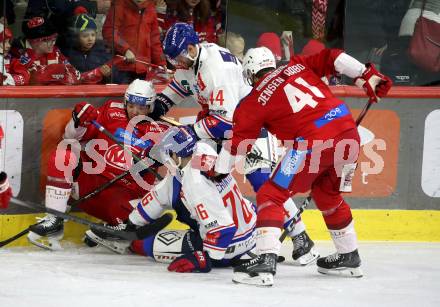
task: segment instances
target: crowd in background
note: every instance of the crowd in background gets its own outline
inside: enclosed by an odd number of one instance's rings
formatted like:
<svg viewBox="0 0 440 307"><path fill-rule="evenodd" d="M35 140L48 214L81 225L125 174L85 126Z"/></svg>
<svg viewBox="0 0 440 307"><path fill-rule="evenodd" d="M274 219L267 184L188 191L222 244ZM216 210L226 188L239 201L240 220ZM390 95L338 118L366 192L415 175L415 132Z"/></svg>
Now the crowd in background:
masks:
<svg viewBox="0 0 440 307"><path fill-rule="evenodd" d="M423 16L426 26L433 28L440 24L440 0L411 0L381 1L309 0L276 0L272 1L250 0L88 0L2 0L0 10L0 75L3 85L51 85L106 84L111 83L126 84L137 78L152 80L158 83L167 81L170 77L167 71L173 68L165 59L162 49L162 40L168 28L176 22L186 22L193 25L201 40L227 47L240 60L247 48L264 45L272 51L279 63L287 62L292 54L312 55L327 47L341 48L362 61L375 63L386 74L393 78L396 85L438 85L440 81L440 60L432 65L422 65L413 51L415 38L421 36L417 25ZM440 29L424 35L434 42L431 53L440 52ZM338 76L328 76L329 85L350 83Z"/></svg>

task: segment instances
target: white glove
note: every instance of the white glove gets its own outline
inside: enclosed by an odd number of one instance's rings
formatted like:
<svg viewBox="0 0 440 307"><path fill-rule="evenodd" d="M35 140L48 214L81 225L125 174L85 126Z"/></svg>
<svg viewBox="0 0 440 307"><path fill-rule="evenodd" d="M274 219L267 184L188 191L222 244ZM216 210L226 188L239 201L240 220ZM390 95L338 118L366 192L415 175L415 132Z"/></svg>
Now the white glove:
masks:
<svg viewBox="0 0 440 307"><path fill-rule="evenodd" d="M11 74L5 72L3 75L3 78L5 78L3 81L3 85L15 85L15 81L12 76Z"/></svg>

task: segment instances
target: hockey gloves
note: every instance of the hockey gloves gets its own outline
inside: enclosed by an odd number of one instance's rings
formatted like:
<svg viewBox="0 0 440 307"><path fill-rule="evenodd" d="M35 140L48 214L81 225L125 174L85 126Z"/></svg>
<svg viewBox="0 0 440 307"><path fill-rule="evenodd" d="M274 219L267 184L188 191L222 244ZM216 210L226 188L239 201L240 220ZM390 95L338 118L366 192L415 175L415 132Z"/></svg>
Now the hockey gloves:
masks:
<svg viewBox="0 0 440 307"><path fill-rule="evenodd" d="M12 196L12 191L8 181L7 176L5 172L1 172L0 175L0 208L6 209L8 206L10 199Z"/></svg>
<svg viewBox="0 0 440 307"><path fill-rule="evenodd" d="M211 268L211 261L208 254L203 251L196 251L192 253L185 254L175 259L168 267L168 271L182 273L206 273L210 272Z"/></svg>
<svg viewBox="0 0 440 307"><path fill-rule="evenodd" d="M73 118L75 128L77 128L81 126L85 127L89 125L92 120L96 120L99 114L98 110L90 104L86 102L81 102L77 104L76 104L72 113L72 120Z"/></svg>
<svg viewBox="0 0 440 307"><path fill-rule="evenodd" d="M379 98L385 97L392 85L392 80L388 77L384 75L377 71L374 65L370 63L366 63L365 65L367 69L364 72L360 77L355 78L354 83L359 87L364 89L369 97L369 101L374 103L378 102Z"/></svg>

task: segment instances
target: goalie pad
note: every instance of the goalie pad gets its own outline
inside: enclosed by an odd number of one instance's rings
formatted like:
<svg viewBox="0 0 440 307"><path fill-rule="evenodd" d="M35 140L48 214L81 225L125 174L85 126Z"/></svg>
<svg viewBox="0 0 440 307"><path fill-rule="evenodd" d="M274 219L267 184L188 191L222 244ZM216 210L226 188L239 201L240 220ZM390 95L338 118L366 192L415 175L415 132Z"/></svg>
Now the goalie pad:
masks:
<svg viewBox="0 0 440 307"><path fill-rule="evenodd" d="M197 250L202 250L202 242L199 235L193 231L189 230L163 230L158 232L154 238L152 249L152 254L147 253L147 255L153 257L157 262L166 263L170 263L178 257L184 254L193 252Z"/></svg>
<svg viewBox="0 0 440 307"><path fill-rule="evenodd" d="M251 153L262 158L262 159L247 156L244 165L244 174L249 174L253 172L258 169L272 169L276 163L278 159L278 143L276 137L271 134L267 132L266 137L262 137L257 139L252 148Z"/></svg>

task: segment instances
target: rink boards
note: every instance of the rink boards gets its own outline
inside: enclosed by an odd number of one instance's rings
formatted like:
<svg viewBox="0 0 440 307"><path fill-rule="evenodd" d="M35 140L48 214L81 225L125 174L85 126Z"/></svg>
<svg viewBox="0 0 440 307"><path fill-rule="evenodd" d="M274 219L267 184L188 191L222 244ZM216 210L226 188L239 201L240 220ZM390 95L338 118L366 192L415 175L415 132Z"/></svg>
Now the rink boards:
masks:
<svg viewBox="0 0 440 307"><path fill-rule="evenodd" d="M360 240L433 241L440 241L440 202L440 90L433 88L401 88L393 88L390 97L373 106L362 123L370 139L362 150L354 181L354 191L346 197L353 210ZM0 122L7 138L2 142L2 152L0 156L0 169L6 169L10 177L15 197L23 200L42 201L47 155L57 145L74 103L86 100L98 106L109 97L121 98L125 86L83 86L79 87L27 87L10 89L6 87L0 88ZM9 209L2 211L0 217L0 236L2 240L22 230L35 221L29 210L11 205ZM333 89L336 95L345 101L356 117L367 101L360 91L351 87L338 87ZM311 235L316 239L329 239L319 212L312 207L303 215ZM173 110L170 115L183 122L190 121L199 109L193 104L187 104ZM76 225L67 225L67 238L78 242L84 229ZM254 199L254 194L241 175L236 175L241 188L250 199ZM182 226L172 223L171 228Z"/></svg>

